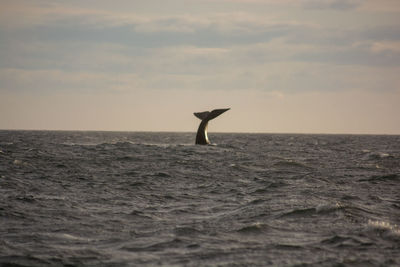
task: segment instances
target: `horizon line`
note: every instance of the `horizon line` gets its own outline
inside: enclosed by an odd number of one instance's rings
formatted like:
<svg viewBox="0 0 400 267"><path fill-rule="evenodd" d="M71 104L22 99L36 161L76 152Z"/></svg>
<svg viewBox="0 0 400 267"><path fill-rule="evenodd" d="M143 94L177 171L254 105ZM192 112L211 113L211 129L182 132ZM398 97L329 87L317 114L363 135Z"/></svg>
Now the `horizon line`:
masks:
<svg viewBox="0 0 400 267"><path fill-rule="evenodd" d="M18 128L10 129L6 129L0 128L0 131L32 131L41 132L39 131L48 132L119 132L130 133L128 132L135 133L169 133L196 133L196 131L183 131L179 130L175 131L165 130L112 130L78 129L16 129ZM214 131L210 134L260 134L280 134L285 135L283 134L292 135L374 135L399 136L400 133L350 133L340 132L336 133L320 132L270 132L256 131L250 132L243 131L245 132L237 131L238 132L232 131Z"/></svg>

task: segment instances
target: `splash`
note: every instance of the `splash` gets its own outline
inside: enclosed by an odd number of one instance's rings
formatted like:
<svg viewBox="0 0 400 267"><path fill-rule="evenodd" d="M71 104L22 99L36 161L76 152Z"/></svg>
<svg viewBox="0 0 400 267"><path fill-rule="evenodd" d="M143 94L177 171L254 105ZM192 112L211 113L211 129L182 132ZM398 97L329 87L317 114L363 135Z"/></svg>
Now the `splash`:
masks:
<svg viewBox="0 0 400 267"><path fill-rule="evenodd" d="M368 220L368 225L375 228L384 230L388 230L392 233L400 236L400 228L398 225L389 223L389 222L382 221L378 221Z"/></svg>

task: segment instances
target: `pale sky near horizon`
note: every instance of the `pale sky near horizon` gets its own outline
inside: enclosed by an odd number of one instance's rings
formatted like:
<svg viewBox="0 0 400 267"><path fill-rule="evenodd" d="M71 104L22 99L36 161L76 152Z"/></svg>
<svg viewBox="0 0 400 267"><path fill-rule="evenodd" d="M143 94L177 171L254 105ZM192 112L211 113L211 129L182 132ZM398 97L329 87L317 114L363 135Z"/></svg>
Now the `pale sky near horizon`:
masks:
<svg viewBox="0 0 400 267"><path fill-rule="evenodd" d="M370 134L400 134L400 0L150 0L78 0L61 1L39 0L0 0L0 129L94 130L135 131L196 131L199 121L192 113L230 106L231 110L210 122L209 132L332 133Z"/></svg>

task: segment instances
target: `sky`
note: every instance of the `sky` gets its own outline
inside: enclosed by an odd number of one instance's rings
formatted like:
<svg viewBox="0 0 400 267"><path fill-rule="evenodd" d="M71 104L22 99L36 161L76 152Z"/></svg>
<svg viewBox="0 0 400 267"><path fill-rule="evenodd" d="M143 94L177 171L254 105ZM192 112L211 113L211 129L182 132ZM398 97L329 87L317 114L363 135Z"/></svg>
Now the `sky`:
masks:
<svg viewBox="0 0 400 267"><path fill-rule="evenodd" d="M200 121L192 113L221 108L232 109L209 123L209 132L319 133L346 134L400 134L400 1L396 0L126 0L0 0L0 129L146 131L196 131Z"/></svg>

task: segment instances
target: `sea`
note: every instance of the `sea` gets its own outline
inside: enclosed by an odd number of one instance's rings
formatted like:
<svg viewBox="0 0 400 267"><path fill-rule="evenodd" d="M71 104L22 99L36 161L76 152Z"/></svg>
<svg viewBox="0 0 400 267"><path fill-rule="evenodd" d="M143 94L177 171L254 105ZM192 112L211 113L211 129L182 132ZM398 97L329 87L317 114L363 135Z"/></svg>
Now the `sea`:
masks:
<svg viewBox="0 0 400 267"><path fill-rule="evenodd" d="M255 134L241 133L209 133L212 145L195 145L195 133L63 131L13 131L1 130L0 135L0 266L257 266L400 266L400 136L376 135Z"/></svg>

